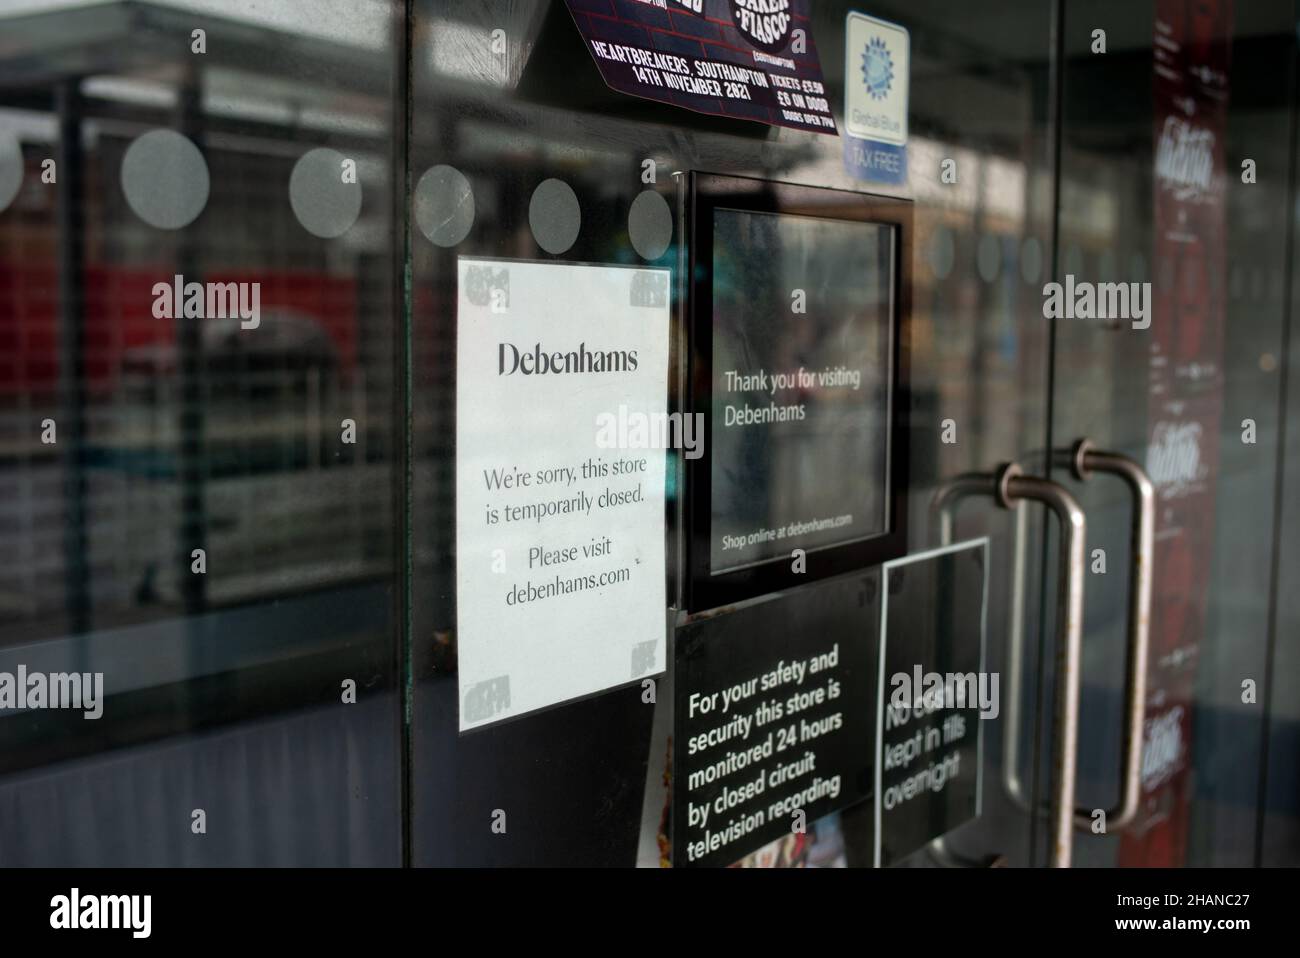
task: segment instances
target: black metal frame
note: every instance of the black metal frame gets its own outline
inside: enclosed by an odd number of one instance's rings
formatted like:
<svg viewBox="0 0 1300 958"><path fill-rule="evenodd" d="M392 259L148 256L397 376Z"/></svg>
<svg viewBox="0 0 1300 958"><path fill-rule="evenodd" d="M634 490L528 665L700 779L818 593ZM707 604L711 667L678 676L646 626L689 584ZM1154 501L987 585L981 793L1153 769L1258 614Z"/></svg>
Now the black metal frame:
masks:
<svg viewBox="0 0 1300 958"><path fill-rule="evenodd" d="M688 178L686 200L689 236L686 315L689 365L682 407L705 423L705 456L685 461L683 602L688 612L710 609L874 565L905 554L908 476L908 349L910 330L912 203L905 199L693 171ZM887 466L886 527L881 534L808 550L806 572L792 572L788 555L717 574L711 570L712 488L711 440L713 391L713 247L714 213L718 208L762 213L787 214L892 227L894 237L893 306L891 321Z"/></svg>

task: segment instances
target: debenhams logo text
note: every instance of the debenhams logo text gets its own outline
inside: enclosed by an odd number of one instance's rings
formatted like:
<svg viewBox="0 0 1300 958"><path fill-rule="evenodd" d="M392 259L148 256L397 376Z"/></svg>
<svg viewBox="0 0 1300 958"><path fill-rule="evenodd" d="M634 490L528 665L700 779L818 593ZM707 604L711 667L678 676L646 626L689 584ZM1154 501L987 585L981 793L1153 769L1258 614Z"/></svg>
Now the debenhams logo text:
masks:
<svg viewBox="0 0 1300 958"><path fill-rule="evenodd" d="M57 930L82 929L130 929L134 938L149 938L151 933L151 895L81 895L78 888L73 887L69 895L56 895L51 900L50 927Z"/></svg>
<svg viewBox="0 0 1300 958"><path fill-rule="evenodd" d="M499 343L499 375L511 375L517 373L525 375L620 372L636 370L638 362L636 350L589 351L583 342L574 351L544 352L539 342L529 351L522 351L512 343Z"/></svg>

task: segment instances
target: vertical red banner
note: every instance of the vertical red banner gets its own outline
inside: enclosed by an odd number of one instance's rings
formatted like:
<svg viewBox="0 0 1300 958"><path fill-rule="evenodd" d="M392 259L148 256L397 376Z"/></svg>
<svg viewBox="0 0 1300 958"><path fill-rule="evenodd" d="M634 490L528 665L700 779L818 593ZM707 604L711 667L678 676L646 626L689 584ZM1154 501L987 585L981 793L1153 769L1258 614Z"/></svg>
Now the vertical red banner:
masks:
<svg viewBox="0 0 1300 958"><path fill-rule="evenodd" d="M1232 0L1157 0L1154 39L1154 305L1150 346L1147 467L1158 492L1147 710L1144 724L1143 801L1138 820L1120 841L1119 864L1127 866L1180 866L1186 861L1192 780L1191 757L1193 701L1198 653L1204 631L1211 569L1223 390L1222 358L1226 307L1226 171L1224 145L1229 88L1229 59L1233 14Z"/></svg>

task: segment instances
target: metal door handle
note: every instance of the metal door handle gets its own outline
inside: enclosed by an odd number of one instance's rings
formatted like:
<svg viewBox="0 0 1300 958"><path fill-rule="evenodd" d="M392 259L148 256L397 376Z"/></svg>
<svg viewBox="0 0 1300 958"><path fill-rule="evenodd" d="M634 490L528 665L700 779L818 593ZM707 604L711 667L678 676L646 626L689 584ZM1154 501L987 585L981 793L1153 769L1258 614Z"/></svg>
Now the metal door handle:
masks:
<svg viewBox="0 0 1300 958"><path fill-rule="evenodd" d="M1070 449L1057 451L1053 457L1055 465L1067 467L1078 481L1086 481L1095 471L1116 475L1125 482L1134 497L1130 541L1131 560L1128 610L1125 694L1119 804L1105 810L1107 831L1111 832L1129 825L1136 815L1141 797L1142 725L1145 714L1155 510L1154 487L1148 475L1138 463L1122 454L1097 450L1087 438L1076 441ZM1076 825L1089 830L1092 823L1090 810L1076 809Z"/></svg>
<svg viewBox="0 0 1300 958"><path fill-rule="evenodd" d="M1017 463L1002 465L995 474L963 475L941 487L933 502L939 516L941 534L946 540L951 538L952 514L960 500L974 496L989 495L1002 507L1011 508L1022 500L1038 501L1050 507L1060 526L1060 573L1058 577L1058 613L1056 627L1056 661L1052 744L1053 786L1049 809L1051 836L1049 863L1052 867L1069 867L1071 861L1077 746L1080 659L1086 519L1079 505L1066 489L1053 481L1023 475Z"/></svg>
<svg viewBox="0 0 1300 958"><path fill-rule="evenodd" d="M1003 707L1003 786L1012 801L1028 813L1032 811L1019 773L1020 711L1022 692L1024 627L1024 597L1027 527L1027 509L1019 501L1014 508L1015 514L1008 635L1007 671ZM932 507L936 513L938 536L940 545L951 545L953 540L953 515L960 501L968 496L987 493L988 477L960 476L948 483L935 498Z"/></svg>

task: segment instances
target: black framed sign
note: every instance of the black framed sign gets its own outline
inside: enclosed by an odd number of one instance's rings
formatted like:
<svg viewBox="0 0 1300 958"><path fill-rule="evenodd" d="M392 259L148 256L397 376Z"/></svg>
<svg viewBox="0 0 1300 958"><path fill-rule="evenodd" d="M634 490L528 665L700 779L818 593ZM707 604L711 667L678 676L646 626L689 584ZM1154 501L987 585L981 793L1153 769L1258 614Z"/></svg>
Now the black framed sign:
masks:
<svg viewBox="0 0 1300 958"><path fill-rule="evenodd" d="M671 827L674 867L726 866L771 842L790 835L800 820L808 827L824 816L872 798L876 777L873 727L878 689L876 670L881 572L874 568L720 615L700 617L676 630L673 689L675 703Z"/></svg>
<svg viewBox="0 0 1300 958"><path fill-rule="evenodd" d="M691 173L688 185L690 231L687 313L690 365L684 404L704 427L703 455L686 461L684 604L689 611L707 609L886 561L905 552L907 469L907 351L910 305L911 202L895 198L706 173Z"/></svg>

